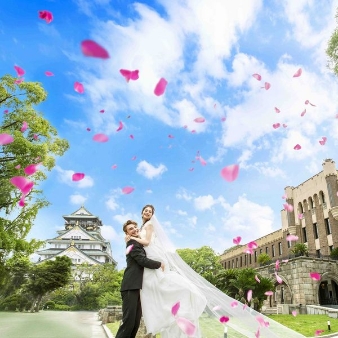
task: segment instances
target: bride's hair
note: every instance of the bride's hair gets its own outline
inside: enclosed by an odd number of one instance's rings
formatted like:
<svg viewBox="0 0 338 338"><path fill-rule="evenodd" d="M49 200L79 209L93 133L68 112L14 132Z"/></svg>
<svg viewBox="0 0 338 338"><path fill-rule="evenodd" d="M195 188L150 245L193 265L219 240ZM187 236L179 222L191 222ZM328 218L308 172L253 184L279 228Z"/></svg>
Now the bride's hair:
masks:
<svg viewBox="0 0 338 338"><path fill-rule="evenodd" d="M152 213L154 216L155 210L155 209L153 205L148 204L146 205L142 208L141 214L142 216L143 211L148 207L152 209ZM143 223L145 223L144 220Z"/></svg>

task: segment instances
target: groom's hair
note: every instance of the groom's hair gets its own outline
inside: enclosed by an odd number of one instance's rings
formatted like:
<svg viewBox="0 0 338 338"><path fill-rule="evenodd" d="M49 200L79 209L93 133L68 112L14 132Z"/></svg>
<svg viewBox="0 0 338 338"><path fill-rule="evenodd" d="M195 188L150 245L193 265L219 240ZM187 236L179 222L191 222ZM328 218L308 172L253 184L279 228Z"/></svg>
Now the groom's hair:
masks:
<svg viewBox="0 0 338 338"><path fill-rule="evenodd" d="M128 220L124 223L123 228L123 230L126 234L126 229L128 225L133 224L137 226L138 225L137 222L136 222L132 220Z"/></svg>

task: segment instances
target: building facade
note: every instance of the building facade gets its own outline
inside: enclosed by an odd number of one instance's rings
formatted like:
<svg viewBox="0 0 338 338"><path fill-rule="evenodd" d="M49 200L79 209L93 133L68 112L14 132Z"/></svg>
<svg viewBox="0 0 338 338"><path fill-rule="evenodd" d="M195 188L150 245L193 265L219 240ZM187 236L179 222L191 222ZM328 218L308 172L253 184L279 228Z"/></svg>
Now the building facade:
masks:
<svg viewBox="0 0 338 338"><path fill-rule="evenodd" d="M69 215L64 215L65 224L64 225L65 229L57 231L58 235L55 237L46 241L48 243L49 247L39 251L37 253L40 257L39 262L55 258L57 256L68 256L72 261L74 266L82 264L97 265L107 263L115 265L118 263L113 259L110 242L101 236L101 229L102 223L100 219L92 214L82 205L78 210Z"/></svg>
<svg viewBox="0 0 338 338"><path fill-rule="evenodd" d="M331 259L330 253L333 249L338 247L338 173L334 160L326 159L323 163L323 170L296 187L285 187L285 202L294 208L281 211L282 228L274 232L255 240L257 246L252 255L244 252L246 246L240 245L226 250L221 256L221 263L225 269L250 267L258 269L263 276L273 278L276 282L276 291L269 305L274 306L279 303L302 304L337 304L338 288L338 276L337 261ZM296 257L292 252L292 248L297 243L306 243L309 253L307 257ZM270 255L271 263L261 268L258 262L258 257L262 252ZM309 277L309 272L319 272L322 280L315 282ZM285 240L288 235L298 235L298 241L294 242ZM275 271L275 263L278 259L281 263L280 271ZM275 273L284 280L282 284L277 282ZM305 287L307 292L301 291Z"/></svg>

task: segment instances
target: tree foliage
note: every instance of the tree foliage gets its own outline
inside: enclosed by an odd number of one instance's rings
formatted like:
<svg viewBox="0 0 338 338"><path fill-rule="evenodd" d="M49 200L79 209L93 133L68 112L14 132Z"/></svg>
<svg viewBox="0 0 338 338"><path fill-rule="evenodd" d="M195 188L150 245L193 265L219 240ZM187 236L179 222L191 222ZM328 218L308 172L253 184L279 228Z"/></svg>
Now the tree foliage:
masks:
<svg viewBox="0 0 338 338"><path fill-rule="evenodd" d="M329 58L329 65L330 69L332 69L337 76L338 74L338 26L337 26L332 34L330 39L328 43L328 47L326 51L327 54ZM336 18L338 24L338 9L337 11Z"/></svg>
<svg viewBox="0 0 338 338"><path fill-rule="evenodd" d="M21 197L20 191L10 183L9 179L15 176L25 176L24 168L31 164L41 163L48 172L55 166L55 156L62 156L69 146L67 141L57 136L57 131L41 113L34 108L46 99L47 93L38 82L23 82L17 85L13 76L5 75L0 80L0 107L2 111L2 120L0 124L0 134L9 134L14 137L14 142L0 146L0 247L3 251L0 255L0 272L4 272L4 262L9 255L20 253L28 255L37 250L41 243L35 240L26 241L26 237L30 230L39 210L49 204L42 196L42 193L37 188L39 182L45 180L47 176L45 170L40 170L28 178L34 182L34 189L25 197L25 207L18 207L18 203ZM28 122L28 129L24 132L20 131L24 122ZM0 273L0 287L4 276Z"/></svg>

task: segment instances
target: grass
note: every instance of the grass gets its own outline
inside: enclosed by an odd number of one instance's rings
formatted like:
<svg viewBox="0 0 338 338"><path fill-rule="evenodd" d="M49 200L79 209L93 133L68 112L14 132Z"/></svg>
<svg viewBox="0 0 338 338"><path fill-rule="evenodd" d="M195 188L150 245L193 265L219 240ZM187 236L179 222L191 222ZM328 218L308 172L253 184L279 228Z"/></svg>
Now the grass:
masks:
<svg viewBox="0 0 338 338"><path fill-rule="evenodd" d="M293 330L302 334L307 337L315 337L315 330L325 330L321 335L326 335L332 333L338 332L338 322L336 319L328 317L327 315L314 315L298 314L297 316L287 315L273 315L267 316L279 323L288 327ZM330 320L331 325L331 331L328 331L327 321Z"/></svg>

